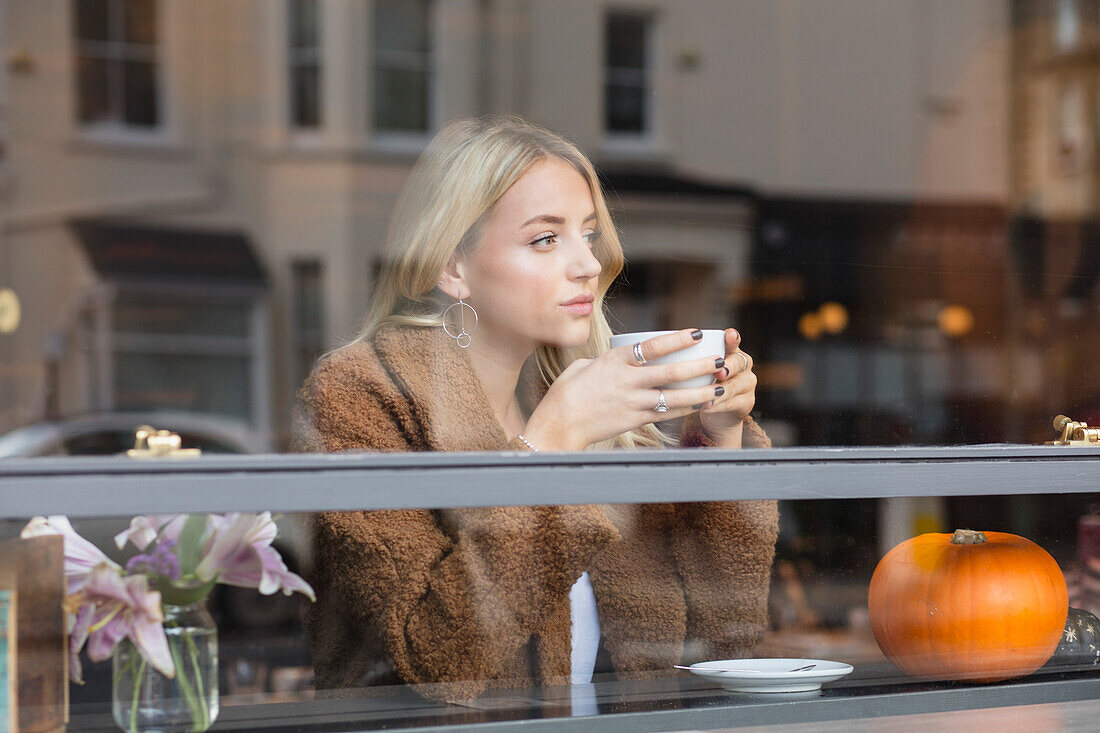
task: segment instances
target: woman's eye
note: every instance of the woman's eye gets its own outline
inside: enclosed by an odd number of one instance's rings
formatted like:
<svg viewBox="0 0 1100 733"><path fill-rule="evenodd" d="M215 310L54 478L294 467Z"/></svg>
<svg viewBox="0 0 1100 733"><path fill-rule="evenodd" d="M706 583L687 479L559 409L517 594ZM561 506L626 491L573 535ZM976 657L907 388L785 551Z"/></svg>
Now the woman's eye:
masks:
<svg viewBox="0 0 1100 733"><path fill-rule="evenodd" d="M532 246L544 247L556 244L558 238L556 234L546 234L528 243Z"/></svg>
<svg viewBox="0 0 1100 733"><path fill-rule="evenodd" d="M599 240L602 235L601 231L595 230L597 231L586 232L583 236L584 241L589 244L595 244Z"/></svg>

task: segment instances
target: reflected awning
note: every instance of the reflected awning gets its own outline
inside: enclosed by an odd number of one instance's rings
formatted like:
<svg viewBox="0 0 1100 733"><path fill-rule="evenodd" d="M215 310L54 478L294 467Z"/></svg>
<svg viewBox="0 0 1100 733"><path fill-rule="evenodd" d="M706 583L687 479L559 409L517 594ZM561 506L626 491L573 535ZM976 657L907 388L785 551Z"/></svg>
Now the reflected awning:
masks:
<svg viewBox="0 0 1100 733"><path fill-rule="evenodd" d="M240 232L162 227L83 219L72 224L97 274L105 280L152 281L179 283L196 283L266 289L268 284L266 275L247 236Z"/></svg>

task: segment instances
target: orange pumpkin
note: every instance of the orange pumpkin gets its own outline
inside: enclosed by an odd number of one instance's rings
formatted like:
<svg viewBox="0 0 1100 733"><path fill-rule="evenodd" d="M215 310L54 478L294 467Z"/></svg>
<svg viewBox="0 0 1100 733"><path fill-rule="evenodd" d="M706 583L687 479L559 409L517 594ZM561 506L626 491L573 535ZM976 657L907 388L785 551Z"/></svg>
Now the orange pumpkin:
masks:
<svg viewBox="0 0 1100 733"><path fill-rule="evenodd" d="M952 534L925 534L900 543L883 557L872 576L869 592L869 612L873 633L883 653L904 672L916 677L990 682L1028 675L1045 663L1059 644L1069 610L1066 581L1056 561L1041 547L1022 537L1006 533L959 530Z"/></svg>

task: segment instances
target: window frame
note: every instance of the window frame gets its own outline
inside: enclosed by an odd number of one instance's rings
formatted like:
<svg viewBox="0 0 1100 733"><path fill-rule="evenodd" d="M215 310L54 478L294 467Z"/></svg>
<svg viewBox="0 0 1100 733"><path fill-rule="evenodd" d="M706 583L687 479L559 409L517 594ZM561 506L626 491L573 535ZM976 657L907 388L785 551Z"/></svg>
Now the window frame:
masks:
<svg viewBox="0 0 1100 733"><path fill-rule="evenodd" d="M988 446L888 448L813 448L575 452L286 454L246 456L207 456L193 460L144 461L120 457L18 459L0 462L0 517L15 518L47 513L80 516L116 516L144 513L246 511L299 512L552 504L680 502L767 499L789 500L1081 493L1100 492L1100 447L994 445ZM305 481L311 484L310 492L300 491Z"/></svg>
<svg viewBox="0 0 1100 733"><path fill-rule="evenodd" d="M369 132L369 144L371 148L384 153L407 154L419 154L428 143L438 128L441 116L441 97L439 81L439 58L441 49L439 35L441 4L438 0L426 0L427 35L428 43L425 62L427 79L427 126L423 132L396 130L376 126L375 103L375 76L379 52L374 43L376 12L376 3L372 1L367 12L366 31L369 39L365 73L365 85L368 91L365 96L366 122Z"/></svg>
<svg viewBox="0 0 1100 733"><path fill-rule="evenodd" d="M169 85L170 74L168 70L170 41L166 34L171 25L164 16L172 9L160 0L149 0L155 8L156 36L152 46L152 57L155 68L155 81L157 92L156 109L157 119L156 124L149 126L132 125L120 120L85 122L80 119L80 86L78 76L78 61L84 46L88 44L101 44L110 49L126 42L114 40L101 41L87 41L79 37L75 9L77 0L70 0L67 4L69 36L71 51L68 56L71 66L69 75L72 93L71 123L77 139L111 144L116 143L131 145L164 145L173 142L173 126L170 119L172 107ZM111 0L110 8L118 7L123 0ZM112 104L119 100L111 99Z"/></svg>
<svg viewBox="0 0 1100 733"><path fill-rule="evenodd" d="M35 514L63 514L83 518L194 511L258 511L284 512L517 505L737 500L769 498L806 500L869 497L1093 493L1100 484L1100 447L998 445L956 447L622 451L562 453L446 453L208 456L197 459L140 459L113 457L12 459L0 462L0 523L20 522ZM491 729L495 725L543 731L621 731L708 728L860 718L1100 699L1100 674L1076 673L963 687L929 685L862 692L858 684L838 686L838 694L806 699L755 699L738 696L690 704L699 694L692 681L664 680L660 690L688 703L668 708L574 716L543 715L541 706L554 707L561 692L549 687L546 700L519 720L492 718L470 722L470 710L409 699L364 694L360 697L260 702L222 707L222 723L253 726L262 720L284 730L358 723L360 730L394 719L449 733ZM603 694L616 701L651 698L655 689L615 681Z"/></svg>
<svg viewBox="0 0 1100 733"><path fill-rule="evenodd" d="M264 293L252 287L185 285L162 283L151 285L142 281L120 280L95 293L85 309L77 335L89 374L90 396L95 410L110 411L116 409L117 360L120 354L204 356L229 356L246 359L249 375L249 415L237 417L261 434L270 434L273 408L270 393L270 318ZM203 303L239 307L247 320L247 333L236 336L208 334L164 335L116 330L113 314L115 305L129 297L151 298L169 303L185 303L188 298L199 298Z"/></svg>
<svg viewBox="0 0 1100 733"><path fill-rule="evenodd" d="M324 3L319 0L315 3L317 37L313 46L297 47L293 45L294 31L292 24L296 15L292 10L292 4L302 0L285 0L284 9L286 21L284 31L284 79L285 99L284 116L286 127L293 136L312 136L321 134L327 125L325 90L324 35L325 11ZM316 65L317 71L318 98L317 121L316 125L302 125L295 120L296 94L297 90L294 74L298 66Z"/></svg>
<svg viewBox="0 0 1100 733"><path fill-rule="evenodd" d="M643 6L625 6L611 5L603 9L600 68L603 75L600 91L600 152L606 157L646 158L658 155L660 146L659 78L661 29L660 15L656 9ZM608 116L607 91L611 82L609 60L607 56L608 27L612 18L618 16L638 18L645 22L644 43L643 129L641 133L612 132L608 127Z"/></svg>
<svg viewBox="0 0 1100 733"><path fill-rule="evenodd" d="M1100 484L1100 447L998 445L938 448L878 448L624 451L563 453L455 453L211 456L198 459L34 458L0 461L0 519L19 520L42 513L88 517L193 511L302 511L592 503L625 503L761 499L845 499L921 495L978 495L1090 493ZM882 692L790 701L748 703L736 697L722 704L624 714L523 720L525 727L554 730L621 730L729 727L734 718L739 725L892 715L1100 698L1100 676L1078 673L1069 678L1011 682L965 688L924 688L919 695ZM222 721L280 720L284 724L365 723L380 715L404 715L390 706L380 712L368 696L352 700L260 703L223 708ZM454 732L476 729L457 722L437 729ZM432 715L432 710L419 703L409 716Z"/></svg>

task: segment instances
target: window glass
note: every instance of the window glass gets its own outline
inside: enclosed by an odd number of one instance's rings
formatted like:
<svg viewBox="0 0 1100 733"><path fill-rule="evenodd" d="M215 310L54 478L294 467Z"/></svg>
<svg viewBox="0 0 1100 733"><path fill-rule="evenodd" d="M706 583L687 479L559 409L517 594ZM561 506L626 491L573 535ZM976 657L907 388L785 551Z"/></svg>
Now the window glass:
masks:
<svg viewBox="0 0 1100 733"><path fill-rule="evenodd" d="M374 5L373 25L374 29L373 93L374 125L376 130L421 133L427 132L430 125L430 81L431 77L430 0L417 0L413 2L398 2L394 0L378 0Z"/></svg>
<svg viewBox="0 0 1100 733"><path fill-rule="evenodd" d="M208 719L147 727L186 730L215 726L266 730L387 729L524 721L584 729L586 714L651 713L637 728L710 730L730 725L798 724L907 710L995 709L1019 728L1050 730L1048 704L1091 704L1099 695L1100 603L1100 167L1100 3L1062 0L691 2L420 0L221 2L186 0L0 1L0 542L14 538L36 516L70 512L76 529L105 553L84 558L116 596L122 584L149 601L146 631L172 629L181 668L217 658L218 672L189 679L180 714ZM72 636L94 635L81 660L85 684L48 688L71 701L70 730L128 728L140 710L142 655L111 661L110 638L134 615L103 605L104 616L69 618ZM1023 571L1020 557L960 579L929 563L887 562L891 550L914 537L953 534L959 547L986 549L1004 532L1022 537L1041 571ZM755 671L729 689L674 665L786 660L781 675L842 671L821 688L753 696ZM0 543L0 646L10 639L13 576L51 580L58 659L65 622L58 573ZM235 513L169 530L152 518L153 549L114 542L135 515L202 509L209 503ZM874 582L883 565L936 571L921 587L971 602L969 610ZM930 661L889 626L928 629L945 616L968 625ZM120 572L137 553L172 576L173 558L196 582L183 590L158 577L152 590ZM1008 635L1008 651L992 660L965 646L991 629ZM172 591L204 593L221 563L204 615ZM17 658L15 691L44 689ZM18 619L46 622L18 587ZM18 729L61 729L65 716L25 725ZM1005 596L1015 603L989 611L974 604Z"/></svg>
<svg viewBox="0 0 1100 733"><path fill-rule="evenodd" d="M647 130L646 114L649 79L648 58L651 53L650 42L652 20L647 16L610 13L606 22L606 98L605 127L608 132L641 134Z"/></svg>
<svg viewBox="0 0 1100 733"><path fill-rule="evenodd" d="M112 385L133 383L117 335L172 342L158 353L244 360L231 413L245 416L256 436L284 453L305 447L295 439L338 383L353 376L364 353L381 361L371 388L403 394L410 409L433 393L434 408L394 434L348 434L346 446L398 450L565 449L674 446L700 435L727 448L738 445L737 425L759 426L773 447L1041 443L1054 438L1056 414L1091 425L1100 420L1095 319L1100 291L1096 158L1100 132L1098 7L1088 2L975 0L960 10L932 1L908 13L891 3L583 3L567 14L552 0L499 3L417 0L347 3L294 0L245 6L147 0L71 0L58 12L5 2L0 195L0 287L20 309L0 332L0 432L115 408ZM705 352L724 394L673 392L674 379L625 387L603 368L639 366L632 337L610 358L611 335L729 328L741 339ZM222 368L200 360L211 375L182 377L164 356L145 377L195 405L222 405ZM571 362L592 355L600 363L570 386L558 376ZM486 353L515 355L501 375ZM378 332L388 319L395 345L379 347ZM529 178L546 157L567 164ZM407 354L395 347L413 332L423 337ZM365 402L329 406L362 415Z"/></svg>
<svg viewBox="0 0 1100 733"><path fill-rule="evenodd" d="M319 3L315 0L291 0L288 4L290 48L305 48L318 46L321 40L319 22Z"/></svg>
<svg viewBox="0 0 1100 733"><path fill-rule="evenodd" d="M412 2L402 2L395 0L380 0L375 3L374 19L375 25L374 41L379 51L401 51L422 54L428 53L429 48L428 32L430 0L419 0Z"/></svg>
<svg viewBox="0 0 1100 733"><path fill-rule="evenodd" d="M314 0L290 0L288 7L288 45L290 104L290 122L293 127L304 128L317 128L321 123L321 68L320 57L322 45L320 34L320 5Z"/></svg>
<svg viewBox="0 0 1100 733"><path fill-rule="evenodd" d="M157 5L155 0L73 0L76 60L77 118L81 123L136 128L154 128L160 124L161 95L157 54Z"/></svg>
<svg viewBox="0 0 1100 733"><path fill-rule="evenodd" d="M1080 32L1080 12L1077 0L1057 0L1056 39L1056 45L1061 50L1071 50L1077 44Z"/></svg>
<svg viewBox="0 0 1100 733"><path fill-rule="evenodd" d="M325 341L324 326L324 285L322 264L315 260L301 260L293 263L292 272L294 284L293 325L297 359L296 363L299 381L304 381L322 352Z"/></svg>
<svg viewBox="0 0 1100 733"><path fill-rule="evenodd" d="M245 356L220 356L193 354L142 353L121 349L115 355L115 377L114 394L116 407L121 410L132 410L170 408L222 415L229 415L245 420L251 419L249 383L251 378L249 359Z"/></svg>
<svg viewBox="0 0 1100 733"><path fill-rule="evenodd" d="M73 4L76 15L76 36L79 40L100 41L108 41L111 37L111 24L110 11L113 4L112 0L81 0Z"/></svg>
<svg viewBox="0 0 1100 733"><path fill-rule="evenodd" d="M116 333L175 334L183 335L245 337L249 334L248 309L245 304L208 302L190 302L180 299L135 294L122 297L116 302L112 314L113 329Z"/></svg>
<svg viewBox="0 0 1100 733"><path fill-rule="evenodd" d="M156 13L156 4L148 0L126 0L123 7L124 19L124 31L123 38L127 43L148 44L155 44L157 40Z"/></svg>

